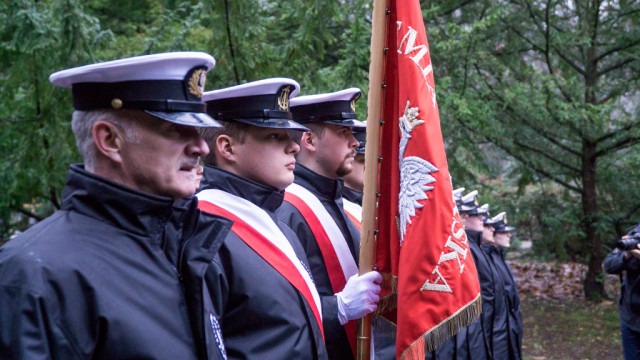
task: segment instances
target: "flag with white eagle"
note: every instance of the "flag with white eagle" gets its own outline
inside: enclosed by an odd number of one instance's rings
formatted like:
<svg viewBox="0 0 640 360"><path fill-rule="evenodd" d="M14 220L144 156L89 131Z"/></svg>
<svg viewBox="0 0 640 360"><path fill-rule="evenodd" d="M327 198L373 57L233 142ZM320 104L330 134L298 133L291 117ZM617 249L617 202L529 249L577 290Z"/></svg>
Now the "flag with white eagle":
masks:
<svg viewBox="0 0 640 360"><path fill-rule="evenodd" d="M425 352L434 349L447 338L476 319L481 311L480 291L476 270L452 194L452 184L448 168L440 124L431 59L420 6L417 0L398 1L388 0L386 16L386 42L384 81L378 173L377 234L375 262L384 279L379 313L397 325L396 352L398 359L424 359Z"/></svg>

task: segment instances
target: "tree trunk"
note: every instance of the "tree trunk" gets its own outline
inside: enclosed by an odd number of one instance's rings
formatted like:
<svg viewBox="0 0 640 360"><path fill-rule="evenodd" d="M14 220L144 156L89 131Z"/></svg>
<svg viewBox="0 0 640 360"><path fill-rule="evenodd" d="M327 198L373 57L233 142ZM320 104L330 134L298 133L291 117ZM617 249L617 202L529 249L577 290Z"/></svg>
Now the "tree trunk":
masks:
<svg viewBox="0 0 640 360"><path fill-rule="evenodd" d="M591 245L588 268L584 283L584 290L586 298L591 300L598 301L606 297L604 290L602 271L603 256L600 236L597 232L596 225L598 208L596 194L596 143L586 140L583 141L582 158L582 170L583 192L582 198L583 216L583 226L586 236L585 240Z"/></svg>

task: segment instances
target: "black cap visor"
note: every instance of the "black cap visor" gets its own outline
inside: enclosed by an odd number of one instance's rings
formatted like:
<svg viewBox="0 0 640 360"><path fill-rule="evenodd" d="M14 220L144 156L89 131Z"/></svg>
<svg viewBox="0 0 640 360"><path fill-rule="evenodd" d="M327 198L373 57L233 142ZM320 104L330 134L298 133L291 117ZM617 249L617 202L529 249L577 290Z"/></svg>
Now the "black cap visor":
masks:
<svg viewBox="0 0 640 360"><path fill-rule="evenodd" d="M190 112L168 112L145 110L146 113L166 121L181 125L196 127L205 127L222 128L221 124L206 113Z"/></svg>
<svg viewBox="0 0 640 360"><path fill-rule="evenodd" d="M232 121L240 122L258 127L267 128L283 129L306 132L311 130L294 121L283 118L270 118L266 119L262 118L237 118Z"/></svg>

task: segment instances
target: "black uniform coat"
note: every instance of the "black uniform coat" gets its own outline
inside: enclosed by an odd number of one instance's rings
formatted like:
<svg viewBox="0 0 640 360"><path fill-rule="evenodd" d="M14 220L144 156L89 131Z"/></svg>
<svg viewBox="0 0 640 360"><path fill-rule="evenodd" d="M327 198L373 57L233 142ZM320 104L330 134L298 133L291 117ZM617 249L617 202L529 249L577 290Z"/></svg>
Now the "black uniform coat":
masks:
<svg viewBox="0 0 640 360"><path fill-rule="evenodd" d="M297 235L301 242L308 258L312 274L321 298L323 323L328 354L330 359L352 359L353 355L344 328L340 323L338 318L337 301L333 291L320 249L310 228L300 212L288 202L284 202L277 212L278 217L288 224ZM343 181L339 179L332 179L324 177L297 163L294 171L295 177L294 182L307 189L317 196L340 229L357 264L360 238L360 232L344 212L342 200Z"/></svg>
<svg viewBox="0 0 640 360"><path fill-rule="evenodd" d="M61 210L0 248L0 358L8 359L221 359L223 350L215 322L211 320L213 309L203 282L205 271L231 225L230 220L198 213L196 199L174 204L172 199L136 191L85 171L79 166L73 165L64 190Z"/></svg>
<svg viewBox="0 0 640 360"><path fill-rule="evenodd" d="M349 188L345 186L343 186L342 191L342 197L347 200L362 206L363 193Z"/></svg>
<svg viewBox="0 0 640 360"><path fill-rule="evenodd" d="M457 359L461 360L474 359L492 359L491 346L490 340L491 340L494 309L494 292L493 273L490 265L490 261L480 247L482 233L477 231L465 230L471 251L472 256L477 270L481 290L482 306L482 312L480 318L475 321L467 327L460 330L457 334L446 341L431 354L427 355L427 359L436 359L440 360L449 359Z"/></svg>
<svg viewBox="0 0 640 360"><path fill-rule="evenodd" d="M482 248L490 260L489 263L493 272L494 280L494 311L492 341L491 339L493 355L495 359L514 359L515 354L511 351L509 335L509 302L508 295L506 290L507 282L504 278L498 266L492 259L492 254L497 253L498 249L494 246L490 244L483 244Z"/></svg>
<svg viewBox="0 0 640 360"><path fill-rule="evenodd" d="M230 231L207 274L207 281L212 291L215 306L221 317L220 321L229 359L326 359L327 355L320 328L311 309L303 297L293 285L234 233ZM219 189L248 200L268 213L274 220L291 244L296 254L306 267L306 258L295 234L283 223L275 218L275 211L283 202L284 192L271 187L248 180L214 167L206 166L200 190Z"/></svg>
<svg viewBox="0 0 640 360"><path fill-rule="evenodd" d="M605 257L604 266L606 272L612 274L624 274L618 303L620 321L636 332L640 330L640 260L634 257L627 259L624 258L624 252L616 248Z"/></svg>
<svg viewBox="0 0 640 360"><path fill-rule="evenodd" d="M498 269L505 284L505 293L507 298L508 314L508 327L509 349L510 359L514 359L518 360L522 359L522 350L521 352L523 327L520 306L520 301L516 282L512 272L505 260L505 250L503 249L494 247L490 254L492 260Z"/></svg>

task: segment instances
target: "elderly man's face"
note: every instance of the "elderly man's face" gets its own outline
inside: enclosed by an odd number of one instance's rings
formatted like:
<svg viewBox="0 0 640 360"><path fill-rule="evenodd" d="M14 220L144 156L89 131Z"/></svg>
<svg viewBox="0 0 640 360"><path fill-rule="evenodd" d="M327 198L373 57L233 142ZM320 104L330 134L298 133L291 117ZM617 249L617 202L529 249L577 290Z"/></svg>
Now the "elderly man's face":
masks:
<svg viewBox="0 0 640 360"><path fill-rule="evenodd" d="M143 112L136 121L137 135L136 139L128 139L122 149L122 165L127 185L142 191L157 195L171 197L175 199L190 197L196 192L198 183L196 180L200 157L209 153L209 148L194 127L180 125L161 120Z"/></svg>

